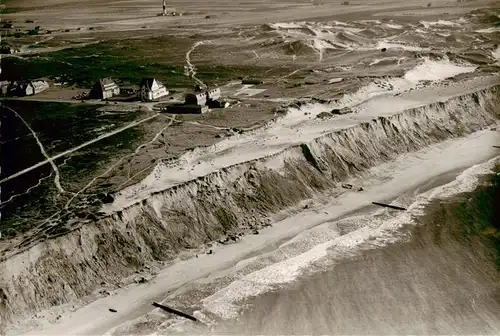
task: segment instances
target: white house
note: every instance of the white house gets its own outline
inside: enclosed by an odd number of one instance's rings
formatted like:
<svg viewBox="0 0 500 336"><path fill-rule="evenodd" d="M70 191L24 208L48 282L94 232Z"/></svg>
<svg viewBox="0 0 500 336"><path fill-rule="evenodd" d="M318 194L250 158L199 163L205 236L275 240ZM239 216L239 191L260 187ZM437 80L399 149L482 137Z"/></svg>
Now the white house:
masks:
<svg viewBox="0 0 500 336"><path fill-rule="evenodd" d="M27 96L34 95L38 94L48 89L50 87L49 86L48 82L41 80L37 80L35 81L31 81L22 86L22 93Z"/></svg>
<svg viewBox="0 0 500 336"><path fill-rule="evenodd" d="M49 89L49 84L47 81L41 80L36 80L38 81L33 81L30 83L34 90L34 94L37 94L48 89Z"/></svg>
<svg viewBox="0 0 500 336"><path fill-rule="evenodd" d="M5 96L7 95L10 84L10 82L8 81L0 81L0 94L1 96Z"/></svg>
<svg viewBox="0 0 500 336"><path fill-rule="evenodd" d="M140 85L139 96L143 101L152 101L168 95L169 92L164 84L154 78L143 78Z"/></svg>
<svg viewBox="0 0 500 336"><path fill-rule="evenodd" d="M217 100L221 98L221 92L220 88L216 88L214 89L209 90L206 92L207 98L207 100L213 100L213 101Z"/></svg>
<svg viewBox="0 0 500 336"><path fill-rule="evenodd" d="M185 98L185 103L191 105L205 105L210 101L215 101L221 98L221 92L220 88L216 88L206 91L202 92L198 92L187 94Z"/></svg>
<svg viewBox="0 0 500 336"><path fill-rule="evenodd" d="M91 97L96 98L103 99L107 99L120 94L120 89L118 85L110 78L103 78L105 79L101 79L95 84L90 93Z"/></svg>

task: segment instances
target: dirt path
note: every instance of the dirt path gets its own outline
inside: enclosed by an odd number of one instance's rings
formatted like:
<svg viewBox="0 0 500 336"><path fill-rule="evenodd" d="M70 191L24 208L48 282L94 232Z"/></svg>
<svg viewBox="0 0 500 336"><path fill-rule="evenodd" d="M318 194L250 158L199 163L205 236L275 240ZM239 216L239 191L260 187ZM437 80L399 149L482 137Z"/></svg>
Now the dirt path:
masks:
<svg viewBox="0 0 500 336"><path fill-rule="evenodd" d="M160 131L156 133L152 140L142 144L137 147L134 152L121 158L108 168L103 174L99 175L94 178L85 186L73 195L73 196L66 204L64 208L68 209L71 203L78 195L86 190L91 186L99 179L107 175L112 171L120 164L125 160L134 156L138 154L142 149L151 144L155 142L164 131L170 127L175 120L175 117L171 117L170 120Z"/></svg>
<svg viewBox="0 0 500 336"><path fill-rule="evenodd" d="M48 163L53 164L53 161L57 159L72 153L86 147L99 141L119 133L125 130L130 128L135 127L145 122L153 119L161 115L158 113L154 115L131 123L125 126L108 133L103 134L96 138L86 142L80 145L58 154L52 157L47 157L47 159L16 173L1 180L0 179L0 184L22 175L44 165Z"/></svg>
<svg viewBox="0 0 500 336"><path fill-rule="evenodd" d="M204 41L199 41L193 44L191 48L187 51L185 59L186 59L186 72L187 76L191 77L196 83L203 87L206 87L205 83L204 83L199 79L196 76L196 67L192 64L191 59L191 54L198 46L211 43L211 41L209 40L202 40Z"/></svg>
<svg viewBox="0 0 500 336"><path fill-rule="evenodd" d="M55 174L54 183L59 193L64 193L65 191L60 183L60 173L58 168L53 159L50 158L41 142L36 133L24 119L13 109L7 106L3 107L9 110L17 116L29 130L33 136L37 143L43 156L47 159L46 162L50 164ZM1 183L10 179L8 178L1 181L0 182Z"/></svg>

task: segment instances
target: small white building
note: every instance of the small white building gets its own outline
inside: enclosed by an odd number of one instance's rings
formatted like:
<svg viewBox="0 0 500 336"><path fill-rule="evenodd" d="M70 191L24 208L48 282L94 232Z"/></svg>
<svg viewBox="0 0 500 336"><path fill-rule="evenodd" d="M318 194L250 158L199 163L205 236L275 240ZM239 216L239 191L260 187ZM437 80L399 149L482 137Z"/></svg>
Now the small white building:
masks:
<svg viewBox="0 0 500 336"><path fill-rule="evenodd" d="M49 86L48 82L41 80L37 80L35 81L31 81L25 84L22 89L22 93L27 96L34 95L38 94L48 89L50 87Z"/></svg>
<svg viewBox="0 0 500 336"><path fill-rule="evenodd" d="M105 99L107 99L120 94L120 89L118 85L110 78L105 78L101 79L96 83L92 89L90 94L92 98Z"/></svg>
<svg viewBox="0 0 500 336"><path fill-rule="evenodd" d="M156 100L169 94L169 92L164 84L154 78L143 78L140 85L139 96L143 101L151 101Z"/></svg>
<svg viewBox="0 0 500 336"><path fill-rule="evenodd" d="M6 96L8 94L8 90L10 85L10 82L8 81L0 81L0 95L2 96Z"/></svg>

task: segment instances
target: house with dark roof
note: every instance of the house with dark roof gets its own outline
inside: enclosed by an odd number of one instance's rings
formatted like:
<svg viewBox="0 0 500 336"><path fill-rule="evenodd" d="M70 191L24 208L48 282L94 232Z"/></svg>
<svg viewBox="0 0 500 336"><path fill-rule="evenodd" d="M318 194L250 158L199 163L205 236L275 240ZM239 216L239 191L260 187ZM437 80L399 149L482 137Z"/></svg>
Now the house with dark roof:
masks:
<svg viewBox="0 0 500 336"><path fill-rule="evenodd" d="M209 90L206 92L207 98L207 100L211 100L213 101L217 100L221 98L221 90L220 88L216 88L214 89Z"/></svg>
<svg viewBox="0 0 500 336"><path fill-rule="evenodd" d="M140 85L139 98L144 101L153 101L165 96L169 95L169 92L166 87L163 83L154 78L143 78Z"/></svg>
<svg viewBox="0 0 500 336"><path fill-rule="evenodd" d="M188 105L198 105L202 106L206 105L207 101L207 96L206 92L199 92L195 93L190 93L186 94L185 99L185 104Z"/></svg>
<svg viewBox="0 0 500 336"><path fill-rule="evenodd" d="M90 93L90 98L101 99L107 99L111 98L120 94L120 89L116 82L109 78L103 78L96 82Z"/></svg>
<svg viewBox="0 0 500 336"><path fill-rule="evenodd" d="M202 92L197 91L193 93L190 93L185 96L185 104L192 105L205 105L218 100L221 96L221 89L219 88L209 90L205 91L200 91Z"/></svg>

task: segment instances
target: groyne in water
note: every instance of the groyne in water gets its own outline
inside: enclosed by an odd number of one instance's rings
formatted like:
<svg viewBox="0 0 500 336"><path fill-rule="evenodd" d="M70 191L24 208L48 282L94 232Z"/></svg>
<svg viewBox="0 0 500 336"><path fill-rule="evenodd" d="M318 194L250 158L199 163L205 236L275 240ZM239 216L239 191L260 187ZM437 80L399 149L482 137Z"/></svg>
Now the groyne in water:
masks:
<svg viewBox="0 0 500 336"><path fill-rule="evenodd" d="M339 182L362 174L367 169L435 143L469 134L495 123L498 117L498 87L494 86L477 92L452 98L446 101L404 111L391 116L374 118L370 121L326 134L297 146L293 146L271 156L228 167L209 175L168 188L111 215L66 234L40 243L3 261L0 265L0 313L2 328L24 314L31 314L48 307L62 304L88 295L104 282L112 284L155 261L172 260L184 249L195 248L223 236L268 225L267 217L284 209L296 206L299 202L339 187Z"/></svg>
<svg viewBox="0 0 500 336"><path fill-rule="evenodd" d="M439 187L419 196L415 204L411 206L412 216L384 213L362 216L356 219L372 223L372 229L364 233L366 240L354 243L355 247L343 250L341 240L347 241L351 238L332 235L326 247L321 247L327 254L324 263L312 262L302 276L280 290L270 290L254 298L259 283L236 281L217 295L207 299L208 307L216 307L213 303L218 300L221 304L217 308L225 312L250 307L236 320L224 321L217 326L214 334L268 335L283 334L386 334L390 333L435 334L499 334L500 320L497 313L500 306L500 286L499 282L500 250L499 222L500 214L500 165L498 158L483 165L494 169L471 169L445 188ZM463 186L468 174L474 180L478 172L487 174L478 176L478 181L469 181L472 187ZM339 228L346 224L343 220L329 225ZM255 291L244 290L244 285L257 287ZM267 288L272 288L273 279L266 279ZM245 297L245 304L231 299Z"/></svg>

